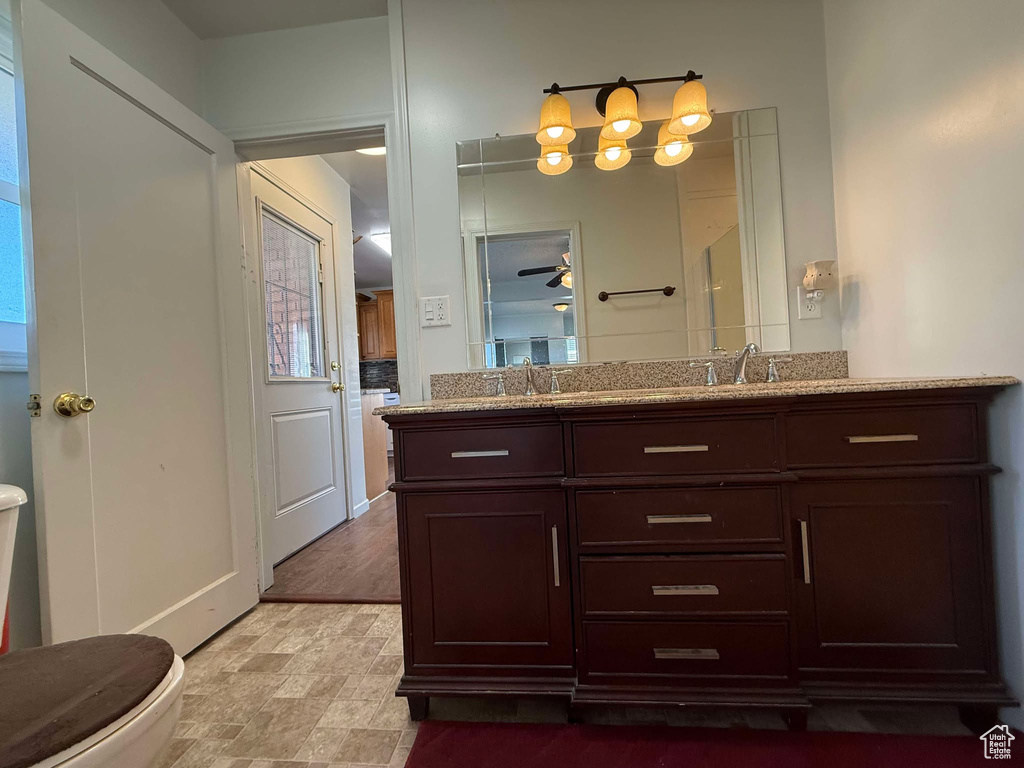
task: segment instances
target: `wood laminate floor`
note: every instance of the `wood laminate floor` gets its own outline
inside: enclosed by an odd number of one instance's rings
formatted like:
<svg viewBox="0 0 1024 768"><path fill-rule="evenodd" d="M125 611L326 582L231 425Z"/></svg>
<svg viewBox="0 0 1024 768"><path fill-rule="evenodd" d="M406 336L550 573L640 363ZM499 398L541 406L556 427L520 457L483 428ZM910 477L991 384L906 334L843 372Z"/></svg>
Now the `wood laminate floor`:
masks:
<svg viewBox="0 0 1024 768"><path fill-rule="evenodd" d="M396 510L394 494L389 492L372 502L368 511L356 519L342 524L274 568L274 585L260 596L262 602L343 603L400 603ZM394 481L393 464L389 459L389 484Z"/></svg>

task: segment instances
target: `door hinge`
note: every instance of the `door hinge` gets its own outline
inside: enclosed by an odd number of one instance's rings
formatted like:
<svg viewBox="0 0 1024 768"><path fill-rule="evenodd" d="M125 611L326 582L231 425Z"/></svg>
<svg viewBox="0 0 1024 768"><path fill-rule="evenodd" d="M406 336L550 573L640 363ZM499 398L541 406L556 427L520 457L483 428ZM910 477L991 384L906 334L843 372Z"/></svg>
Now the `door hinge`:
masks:
<svg viewBox="0 0 1024 768"><path fill-rule="evenodd" d="M39 394L31 394L29 401L27 404L27 410L29 411L30 417L39 417L41 414L41 399Z"/></svg>

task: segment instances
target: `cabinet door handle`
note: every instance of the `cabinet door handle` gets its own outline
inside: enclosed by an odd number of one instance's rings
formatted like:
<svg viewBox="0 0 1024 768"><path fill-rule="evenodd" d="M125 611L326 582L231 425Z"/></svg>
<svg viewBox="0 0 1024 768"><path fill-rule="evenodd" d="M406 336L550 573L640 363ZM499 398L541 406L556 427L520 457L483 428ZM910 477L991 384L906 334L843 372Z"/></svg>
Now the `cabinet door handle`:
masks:
<svg viewBox="0 0 1024 768"><path fill-rule="evenodd" d="M719 650L712 648L653 648L654 658L660 660L685 659L714 660L720 660Z"/></svg>
<svg viewBox="0 0 1024 768"><path fill-rule="evenodd" d="M647 524L664 524L687 523L707 523L712 522L712 516L709 514L685 514L681 515L646 515Z"/></svg>
<svg viewBox="0 0 1024 768"><path fill-rule="evenodd" d="M916 434L892 434L888 435L870 435L848 436L845 439L851 444L897 443L910 442L917 442L920 437Z"/></svg>
<svg viewBox="0 0 1024 768"><path fill-rule="evenodd" d="M551 530L553 573L554 584L555 588L560 587L560 573L559 558L558 535L557 526L552 526Z"/></svg>
<svg viewBox="0 0 1024 768"><path fill-rule="evenodd" d="M652 586L652 595L659 596L698 595L716 595L720 594L719 589L716 585L656 585Z"/></svg>
<svg viewBox="0 0 1024 768"><path fill-rule="evenodd" d="M505 449L499 450L489 450L467 451L455 451L451 453L451 458L455 459L460 458L498 457L509 456L509 450Z"/></svg>
<svg viewBox="0 0 1024 768"><path fill-rule="evenodd" d="M799 520L800 528L802 552L803 580L805 584L811 584L811 579L808 528L808 523L804 520Z"/></svg>
<svg viewBox="0 0 1024 768"><path fill-rule="evenodd" d="M692 445L668 445L644 446L644 454L679 453L708 452L710 446L703 444L694 444Z"/></svg>

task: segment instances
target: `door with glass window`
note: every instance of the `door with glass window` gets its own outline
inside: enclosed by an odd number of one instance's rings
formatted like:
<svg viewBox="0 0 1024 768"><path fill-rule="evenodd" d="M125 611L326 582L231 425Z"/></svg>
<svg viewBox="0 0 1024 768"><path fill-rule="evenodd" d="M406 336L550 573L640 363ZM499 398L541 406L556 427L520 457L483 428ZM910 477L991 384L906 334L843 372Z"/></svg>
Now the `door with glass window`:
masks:
<svg viewBox="0 0 1024 768"><path fill-rule="evenodd" d="M258 387L258 437L261 534L265 587L271 586L271 567L345 520L347 516L342 410L343 403L333 256L334 252L332 225L255 166L250 170L252 197L246 245L251 265L258 266L259 277L253 286L261 310L254 322L254 379Z"/></svg>

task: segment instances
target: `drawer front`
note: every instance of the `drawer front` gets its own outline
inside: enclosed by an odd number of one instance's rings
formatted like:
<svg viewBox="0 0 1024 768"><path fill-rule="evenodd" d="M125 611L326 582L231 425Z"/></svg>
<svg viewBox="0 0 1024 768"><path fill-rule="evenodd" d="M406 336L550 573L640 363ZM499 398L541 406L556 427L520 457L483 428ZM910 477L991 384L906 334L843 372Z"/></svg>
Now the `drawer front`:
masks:
<svg viewBox="0 0 1024 768"><path fill-rule="evenodd" d="M787 623L781 622L765 623L743 622L584 622L587 677L622 676L647 676L661 678L786 678L789 672L789 644Z"/></svg>
<svg viewBox="0 0 1024 768"><path fill-rule="evenodd" d="M786 420L788 465L795 468L902 465L933 463L971 463L981 459L975 407L971 405L951 405L947 406L884 408L790 414Z"/></svg>
<svg viewBox="0 0 1024 768"><path fill-rule="evenodd" d="M747 418L696 419L654 422L608 423L580 423L573 426L576 476L641 475L680 475L722 472L769 472L778 470L775 422L773 417L751 417Z"/></svg>
<svg viewBox="0 0 1024 768"><path fill-rule="evenodd" d="M742 488L656 489L616 491L579 491L575 496L579 543L583 549L610 549L643 546L683 548L694 545L760 544L782 546L783 529L780 493L777 487Z"/></svg>
<svg viewBox="0 0 1024 768"><path fill-rule="evenodd" d="M584 616L715 614L743 613L758 614L781 614L787 612L787 585L784 555L764 556L700 557L581 558L580 566Z"/></svg>
<svg viewBox="0 0 1024 768"><path fill-rule="evenodd" d="M480 477L507 477L563 474L563 448L560 425L551 424L534 426L496 427L409 431L402 434L403 480L475 478Z"/></svg>

